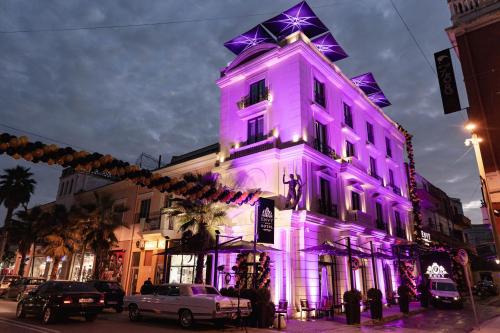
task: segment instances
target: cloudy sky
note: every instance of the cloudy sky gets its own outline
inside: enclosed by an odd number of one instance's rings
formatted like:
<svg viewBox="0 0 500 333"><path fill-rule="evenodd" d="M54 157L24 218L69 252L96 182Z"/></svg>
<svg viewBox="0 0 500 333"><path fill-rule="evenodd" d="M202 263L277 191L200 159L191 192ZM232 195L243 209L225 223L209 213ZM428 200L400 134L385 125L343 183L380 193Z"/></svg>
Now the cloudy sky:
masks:
<svg viewBox="0 0 500 333"><path fill-rule="evenodd" d="M79 1L73 0L35 1L3 0L0 4L0 31L9 31L169 22L177 23L121 29L104 29L49 32L0 33L0 130L20 135L25 133L5 126L30 132L30 138L106 153L133 163L141 152L169 157L217 141L219 113L218 89L215 84L219 70L234 57L222 46L224 42L298 2L282 0L213 0ZM337 63L349 77L371 70L393 105L384 109L387 114L414 134L417 169L424 176L452 196L461 198L467 215L477 224L481 221L479 208L480 192L474 156L463 144L466 134L461 128L466 115L462 112L444 116L436 78L388 0L309 0L308 2L350 56ZM393 0L433 66L433 53L451 46L444 30L451 24L446 0ZM33 169L38 185L31 204L47 202L55 198L60 168L27 164ZM5 156L0 156L0 169L12 167L18 163ZM458 82L462 85L461 68L455 63ZM462 90L462 106L468 105Z"/></svg>

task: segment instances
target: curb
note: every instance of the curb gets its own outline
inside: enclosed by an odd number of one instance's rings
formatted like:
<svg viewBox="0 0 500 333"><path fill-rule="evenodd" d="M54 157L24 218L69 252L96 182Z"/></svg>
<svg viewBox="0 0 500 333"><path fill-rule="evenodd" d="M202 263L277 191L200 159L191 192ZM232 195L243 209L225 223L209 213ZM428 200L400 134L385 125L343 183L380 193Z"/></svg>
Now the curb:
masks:
<svg viewBox="0 0 500 333"><path fill-rule="evenodd" d="M389 322L400 319L402 318L411 316L422 313L428 310L427 308L418 308L420 309L413 310L408 313L408 315L406 315L402 313L395 314L385 317L382 318L382 320L376 320L372 319L365 321L360 324L360 326L372 326Z"/></svg>

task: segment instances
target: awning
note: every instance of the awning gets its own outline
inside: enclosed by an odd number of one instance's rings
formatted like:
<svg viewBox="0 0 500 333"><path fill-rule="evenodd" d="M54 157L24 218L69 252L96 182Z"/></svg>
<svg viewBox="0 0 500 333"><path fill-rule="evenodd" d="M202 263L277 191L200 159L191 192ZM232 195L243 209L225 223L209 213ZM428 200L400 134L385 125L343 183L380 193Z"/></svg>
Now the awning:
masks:
<svg viewBox="0 0 500 333"><path fill-rule="evenodd" d="M239 240L219 246L218 251L220 253L233 253L250 252L254 252L254 241L249 241ZM281 251L281 250L265 245L257 243L255 251L260 252L277 252ZM215 252L215 248L211 248L208 252L213 253Z"/></svg>

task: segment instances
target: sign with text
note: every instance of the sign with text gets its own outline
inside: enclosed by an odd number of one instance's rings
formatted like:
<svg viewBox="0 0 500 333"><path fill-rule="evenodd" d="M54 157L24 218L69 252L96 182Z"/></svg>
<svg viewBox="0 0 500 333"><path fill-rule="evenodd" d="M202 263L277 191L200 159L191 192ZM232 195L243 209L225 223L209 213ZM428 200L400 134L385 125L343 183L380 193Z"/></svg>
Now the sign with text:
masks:
<svg viewBox="0 0 500 333"><path fill-rule="evenodd" d="M448 252L431 251L433 252L422 253L419 257L422 274L425 274L427 278L449 278L452 271L452 260Z"/></svg>
<svg viewBox="0 0 500 333"><path fill-rule="evenodd" d="M264 243L274 244L274 201L269 199L263 198L259 198L255 216L255 222L257 225L257 242Z"/></svg>
<svg viewBox="0 0 500 333"><path fill-rule="evenodd" d="M436 67L440 89L444 112L446 114L452 113L461 110L459 98L459 94L457 89L456 82L454 74L452 61L449 49L445 49L434 54Z"/></svg>

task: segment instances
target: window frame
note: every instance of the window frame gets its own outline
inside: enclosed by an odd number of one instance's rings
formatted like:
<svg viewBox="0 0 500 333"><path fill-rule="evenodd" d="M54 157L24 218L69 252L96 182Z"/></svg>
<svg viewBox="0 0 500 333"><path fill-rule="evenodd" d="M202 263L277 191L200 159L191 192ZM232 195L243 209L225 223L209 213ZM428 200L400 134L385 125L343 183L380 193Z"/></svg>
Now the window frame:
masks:
<svg viewBox="0 0 500 333"><path fill-rule="evenodd" d="M373 124L367 121L366 123L367 135L367 141L372 144L374 145L375 144L374 133L374 129Z"/></svg>
<svg viewBox="0 0 500 333"><path fill-rule="evenodd" d="M356 157L356 151L355 144L351 142L348 140L346 140L346 147L345 152L346 150L346 156L347 158L352 157ZM351 149L349 148L350 146L351 148Z"/></svg>
<svg viewBox="0 0 500 333"><path fill-rule="evenodd" d="M392 151L391 141L390 138L386 136L385 138L386 148L386 156L390 158L394 157L393 156Z"/></svg>
<svg viewBox="0 0 500 333"><path fill-rule="evenodd" d="M326 106L326 94L325 83L321 81L315 77L313 80L314 80L313 87L313 98L315 103L323 107L324 109Z"/></svg>
<svg viewBox="0 0 500 333"><path fill-rule="evenodd" d="M344 124L352 129L354 129L354 124L353 120L352 109L350 105L344 102L343 103L343 112L344 118L343 116L344 122Z"/></svg>
<svg viewBox="0 0 500 333"><path fill-rule="evenodd" d="M247 121L247 144L251 144L264 140L264 115L260 115L260 116L255 117ZM251 125L253 121L254 125L254 135L252 135ZM260 128L259 126L260 123Z"/></svg>
<svg viewBox="0 0 500 333"><path fill-rule="evenodd" d="M351 210L356 211L361 211L361 194L353 190L351 192ZM355 199L356 197L356 201Z"/></svg>

